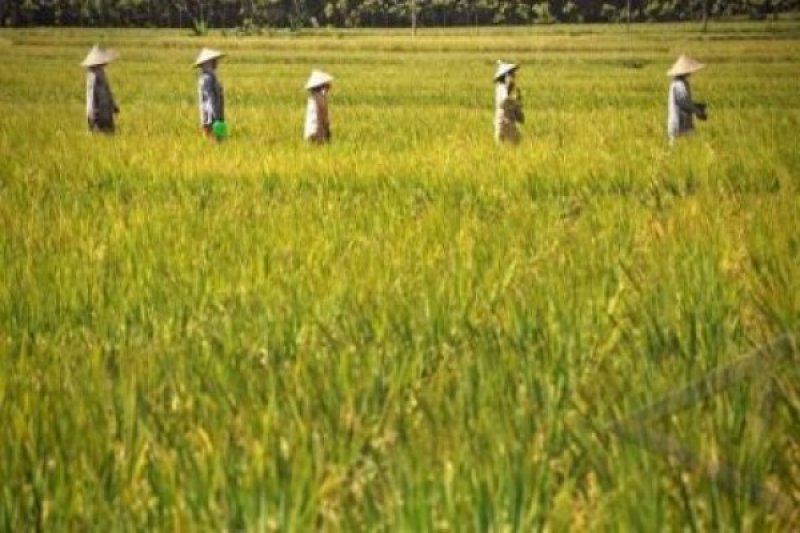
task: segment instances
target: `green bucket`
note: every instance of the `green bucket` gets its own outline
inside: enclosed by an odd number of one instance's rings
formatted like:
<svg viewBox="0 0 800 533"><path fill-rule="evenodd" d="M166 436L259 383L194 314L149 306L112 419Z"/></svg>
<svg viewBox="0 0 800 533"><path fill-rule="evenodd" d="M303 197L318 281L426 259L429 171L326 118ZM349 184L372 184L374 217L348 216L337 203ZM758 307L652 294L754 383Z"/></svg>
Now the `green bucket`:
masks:
<svg viewBox="0 0 800 533"><path fill-rule="evenodd" d="M222 140L228 138L228 128L227 123L223 121L218 120L213 122L211 129L212 133L217 140Z"/></svg>

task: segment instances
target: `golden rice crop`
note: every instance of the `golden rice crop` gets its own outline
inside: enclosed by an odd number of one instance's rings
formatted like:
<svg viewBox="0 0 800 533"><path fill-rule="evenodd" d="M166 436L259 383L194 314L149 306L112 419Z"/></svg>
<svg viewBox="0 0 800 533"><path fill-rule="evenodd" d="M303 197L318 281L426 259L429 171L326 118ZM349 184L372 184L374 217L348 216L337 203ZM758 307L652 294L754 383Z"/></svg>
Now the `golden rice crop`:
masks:
<svg viewBox="0 0 800 533"><path fill-rule="evenodd" d="M607 26L427 31L413 38L401 32L322 32L245 38L215 33L202 41L172 30L2 30L0 36L0 419L0 529L480 530L681 528L789 529L800 498L797 362L766 367L725 392L648 423L648 429L689 449L697 460L606 431L609 424L777 336L800 333L800 76L800 33L795 23L719 24L705 35L688 26L639 26L631 33ZM121 51L122 59L107 70L121 110L116 137L94 137L85 132L81 57L96 40ZM666 68L683 51L710 64L692 79L695 96L710 103L710 120L671 150L665 143ZM213 146L198 134L193 59L200 46L211 44L230 53L220 67L232 137ZM500 59L519 61L527 120L516 150L492 141L493 64ZM333 144L321 149L302 144L303 82L313 66L337 76L331 99ZM752 493L763 488L782 493L784 506ZM720 464L737 474L723 480Z"/></svg>

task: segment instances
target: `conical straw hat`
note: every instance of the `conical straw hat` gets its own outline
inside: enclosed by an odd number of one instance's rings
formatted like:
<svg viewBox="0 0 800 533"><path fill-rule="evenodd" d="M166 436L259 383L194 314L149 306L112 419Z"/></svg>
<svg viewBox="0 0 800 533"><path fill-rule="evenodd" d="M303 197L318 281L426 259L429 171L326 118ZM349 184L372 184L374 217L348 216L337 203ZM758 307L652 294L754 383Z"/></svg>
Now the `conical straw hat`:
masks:
<svg viewBox="0 0 800 533"><path fill-rule="evenodd" d="M305 86L305 89L313 89L319 87L323 85L330 84L334 79L332 76L324 72L317 70L312 70L311 74Z"/></svg>
<svg viewBox="0 0 800 533"><path fill-rule="evenodd" d="M519 64L508 63L498 60L497 63L497 69L494 76L494 81L497 81L504 76L509 73L515 71L519 68Z"/></svg>
<svg viewBox="0 0 800 533"><path fill-rule="evenodd" d="M104 50L99 47L99 45L95 44L81 63L81 66L86 67L98 66L107 64L113 61L119 57L119 54L113 50Z"/></svg>
<svg viewBox="0 0 800 533"><path fill-rule="evenodd" d="M204 63L225 56L225 54L217 50L212 49L208 48L203 48L197 58L194 64L195 67L199 66Z"/></svg>
<svg viewBox="0 0 800 533"><path fill-rule="evenodd" d="M681 55L674 64L667 72L667 76L673 77L686 75L694 73L705 67L705 65L692 58L685 55Z"/></svg>

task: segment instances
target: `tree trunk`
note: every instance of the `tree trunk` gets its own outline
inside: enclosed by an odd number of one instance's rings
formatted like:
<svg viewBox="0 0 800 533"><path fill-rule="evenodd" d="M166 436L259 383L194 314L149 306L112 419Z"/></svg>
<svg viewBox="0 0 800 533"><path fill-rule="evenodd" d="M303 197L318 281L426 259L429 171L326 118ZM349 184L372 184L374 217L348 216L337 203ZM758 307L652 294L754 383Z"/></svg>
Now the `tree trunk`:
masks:
<svg viewBox="0 0 800 533"><path fill-rule="evenodd" d="M627 10L626 17L627 23L626 21L627 27L627 31L630 32L631 18L631 0L627 0Z"/></svg>
<svg viewBox="0 0 800 533"><path fill-rule="evenodd" d="M416 35L417 20L416 5L416 0L411 0L411 29L412 37Z"/></svg>
<svg viewBox="0 0 800 533"><path fill-rule="evenodd" d="M707 32L708 24L708 0L703 0L702 7L702 31L703 33Z"/></svg>

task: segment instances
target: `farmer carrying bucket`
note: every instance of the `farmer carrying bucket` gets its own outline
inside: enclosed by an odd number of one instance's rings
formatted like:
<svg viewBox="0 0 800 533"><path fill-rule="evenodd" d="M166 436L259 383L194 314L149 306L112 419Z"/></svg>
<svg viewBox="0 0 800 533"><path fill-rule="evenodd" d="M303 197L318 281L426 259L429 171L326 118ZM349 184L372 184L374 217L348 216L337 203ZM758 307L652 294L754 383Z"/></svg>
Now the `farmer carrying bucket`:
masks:
<svg viewBox="0 0 800 533"><path fill-rule="evenodd" d="M222 86L217 78L216 71L218 60L225 55L221 52L207 48L203 48L195 61L194 66L198 68L200 73L198 80L198 99L200 122L200 126L203 133L210 138L220 141L227 136L227 128L224 115L224 95Z"/></svg>
<svg viewBox="0 0 800 533"><path fill-rule="evenodd" d="M518 144L521 138L517 123L524 123L524 115L522 109L521 99L517 90L515 78L520 65L498 61L494 77L495 89L495 109L494 130L496 142L505 142L513 144Z"/></svg>
<svg viewBox="0 0 800 533"><path fill-rule="evenodd" d="M313 69L311 74L304 88L309 92L304 129L304 139L315 144L324 144L329 142L331 138L331 131L327 97L334 78L327 73Z"/></svg>
<svg viewBox="0 0 800 533"><path fill-rule="evenodd" d="M119 110L112 93L110 85L104 71L104 67L120 56L113 50L103 50L96 44L89 52L80 65L87 69L86 80L86 112L89 130L93 132L98 132L110 134L115 132L114 116Z"/></svg>
<svg viewBox="0 0 800 533"><path fill-rule="evenodd" d="M668 101L667 134L671 145L677 137L692 133L694 129L693 119L695 115L701 120L707 120L706 104L693 101L688 77L693 73L702 69L705 65L685 55L681 55L667 73L672 79L669 90Z"/></svg>

